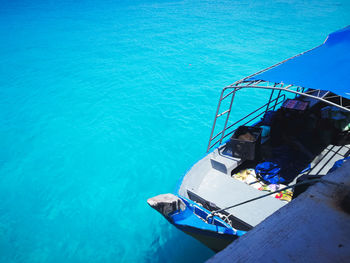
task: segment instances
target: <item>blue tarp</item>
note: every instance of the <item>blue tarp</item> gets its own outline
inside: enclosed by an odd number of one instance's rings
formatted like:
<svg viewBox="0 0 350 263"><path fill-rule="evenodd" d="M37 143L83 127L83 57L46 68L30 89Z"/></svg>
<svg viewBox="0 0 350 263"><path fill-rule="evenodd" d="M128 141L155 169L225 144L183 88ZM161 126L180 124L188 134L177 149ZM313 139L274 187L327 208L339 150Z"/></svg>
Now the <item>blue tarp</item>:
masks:
<svg viewBox="0 0 350 263"><path fill-rule="evenodd" d="M350 99L350 25L348 27L330 34L324 43L320 46L304 54L289 60L271 69L250 78L252 80L263 80L278 83L290 84L307 88L316 89L327 90L346 98Z"/></svg>

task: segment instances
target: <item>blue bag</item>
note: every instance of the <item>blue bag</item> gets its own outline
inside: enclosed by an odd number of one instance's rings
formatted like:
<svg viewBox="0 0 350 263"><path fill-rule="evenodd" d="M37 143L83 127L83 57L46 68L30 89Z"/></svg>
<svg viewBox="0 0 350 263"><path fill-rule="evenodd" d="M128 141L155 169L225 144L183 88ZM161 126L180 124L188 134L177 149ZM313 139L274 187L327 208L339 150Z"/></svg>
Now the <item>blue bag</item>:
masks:
<svg viewBox="0 0 350 263"><path fill-rule="evenodd" d="M333 166L327 173L327 174L332 172L336 170L343 165L344 162L350 159L350 155L349 157L347 157L343 159L341 159L335 162Z"/></svg>
<svg viewBox="0 0 350 263"><path fill-rule="evenodd" d="M280 172L281 168L276 164L271 162L265 162L258 164L255 169L256 175L260 177L263 181L269 184L276 184L285 182L285 179L281 177L280 176Z"/></svg>

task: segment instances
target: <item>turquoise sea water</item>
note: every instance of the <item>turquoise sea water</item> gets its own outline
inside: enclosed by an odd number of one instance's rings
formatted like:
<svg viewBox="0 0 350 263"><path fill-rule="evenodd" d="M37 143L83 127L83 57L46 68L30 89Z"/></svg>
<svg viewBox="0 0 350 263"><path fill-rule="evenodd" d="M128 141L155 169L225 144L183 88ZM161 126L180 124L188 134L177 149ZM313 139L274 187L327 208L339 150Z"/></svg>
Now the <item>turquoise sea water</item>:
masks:
<svg viewBox="0 0 350 263"><path fill-rule="evenodd" d="M218 97L221 87L281 60L322 43L328 33L350 24L350 1L294 1L290 0L272 1L266 0L244 1L159 1L145 0L123 1L1 1L0 6L0 252L0 262L201 262L214 254L197 241L177 230L147 205L146 199L155 195L173 191L179 179L188 168L205 153ZM249 102L241 102L241 109L255 108L263 99L259 94L247 93L242 96Z"/></svg>

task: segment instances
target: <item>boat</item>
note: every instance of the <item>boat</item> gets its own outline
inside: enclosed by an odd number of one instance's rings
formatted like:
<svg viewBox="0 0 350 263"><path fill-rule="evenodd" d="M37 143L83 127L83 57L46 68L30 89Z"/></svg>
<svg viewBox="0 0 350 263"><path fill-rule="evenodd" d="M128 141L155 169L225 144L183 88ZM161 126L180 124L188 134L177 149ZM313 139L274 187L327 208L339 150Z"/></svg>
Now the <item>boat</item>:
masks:
<svg viewBox="0 0 350 263"><path fill-rule="evenodd" d="M309 186L320 181L322 177L335 169L349 158L350 152L350 39L350 26L330 34L322 44L242 79L222 89L215 116L205 156L193 165L181 179L177 189L172 193L158 195L147 200L148 204L163 215L175 227L195 238L216 252L221 250L296 198ZM248 89L263 90L268 93L266 103L238 119L234 119L234 113L242 111L242 105L235 102L243 91Z"/></svg>

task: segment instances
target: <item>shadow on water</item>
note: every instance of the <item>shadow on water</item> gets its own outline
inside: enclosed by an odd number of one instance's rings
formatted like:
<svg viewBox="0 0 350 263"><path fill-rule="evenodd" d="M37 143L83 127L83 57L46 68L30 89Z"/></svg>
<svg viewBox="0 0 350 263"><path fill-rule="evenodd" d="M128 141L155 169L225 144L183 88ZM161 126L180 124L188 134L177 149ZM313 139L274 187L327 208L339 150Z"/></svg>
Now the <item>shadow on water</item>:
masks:
<svg viewBox="0 0 350 263"><path fill-rule="evenodd" d="M190 263L199 262L203 262L212 257L215 253L195 239L189 236L172 226L171 226L161 231L161 236L155 237L152 243L152 247L145 252L144 262L192 262ZM167 236L166 241L162 243L162 236Z"/></svg>

